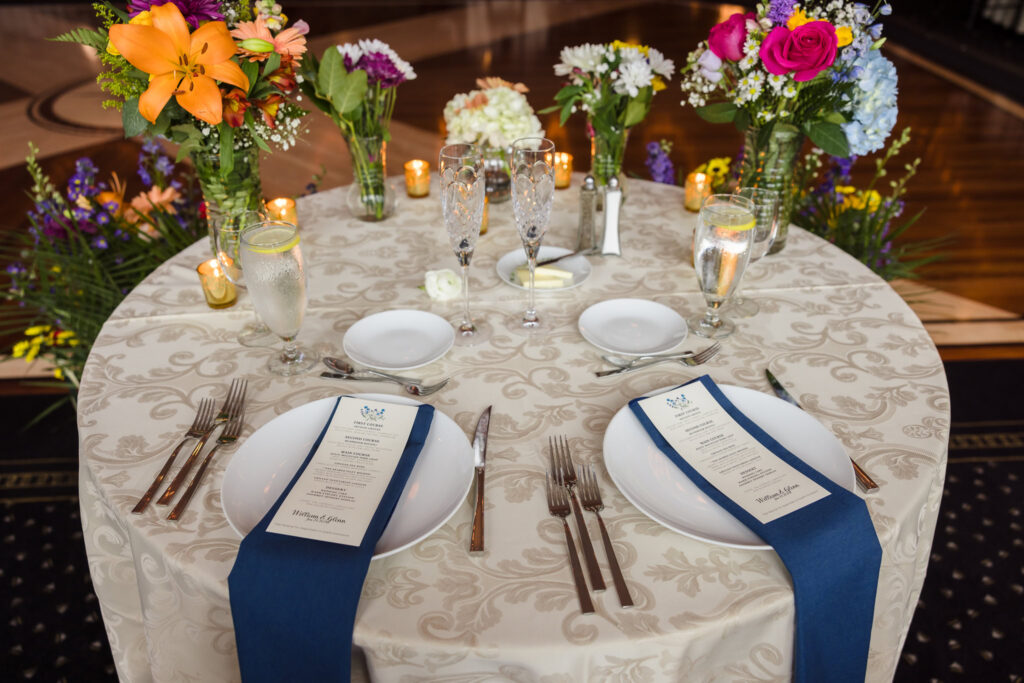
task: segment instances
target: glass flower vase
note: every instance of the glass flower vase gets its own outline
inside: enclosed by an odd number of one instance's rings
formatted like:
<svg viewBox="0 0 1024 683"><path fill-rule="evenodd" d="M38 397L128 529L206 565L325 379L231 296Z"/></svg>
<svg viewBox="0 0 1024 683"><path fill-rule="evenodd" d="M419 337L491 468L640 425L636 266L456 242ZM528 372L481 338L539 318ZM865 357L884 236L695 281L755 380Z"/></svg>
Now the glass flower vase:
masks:
<svg viewBox="0 0 1024 683"><path fill-rule="evenodd" d="M610 133L599 133L591 127L592 132L591 139L591 169L590 174L594 176L596 182L599 187L607 185L610 178L618 177L621 185L622 179L622 166L629 133L629 129L615 129Z"/></svg>
<svg viewBox="0 0 1024 683"><path fill-rule="evenodd" d="M348 136L346 140L352 162L354 179L347 195L347 205L352 214L358 219L369 222L382 221L395 213L396 198L394 189L387 179L386 166L386 141L380 136Z"/></svg>
<svg viewBox="0 0 1024 683"><path fill-rule="evenodd" d="M779 229L775 240L768 253L778 253L785 245L796 193L793 183L793 175L796 158L804 142L804 135L791 126L775 125L766 139L761 139L760 128L749 126L745 132L740 170L739 187L759 187L779 192L782 199L779 211Z"/></svg>
<svg viewBox="0 0 1024 683"><path fill-rule="evenodd" d="M511 186L510 171L505 151L500 148L486 147L483 152L486 195L489 204L497 204L509 201L511 194L510 190Z"/></svg>
<svg viewBox="0 0 1024 683"><path fill-rule="evenodd" d="M197 151L192 153L191 157L206 206L206 214L209 222L213 217L226 218L239 217L247 211L263 211L263 199L259 162L259 147L253 146L247 148L234 150L230 164L226 168L219 151ZM217 252L213 225L210 225L211 250L216 258Z"/></svg>

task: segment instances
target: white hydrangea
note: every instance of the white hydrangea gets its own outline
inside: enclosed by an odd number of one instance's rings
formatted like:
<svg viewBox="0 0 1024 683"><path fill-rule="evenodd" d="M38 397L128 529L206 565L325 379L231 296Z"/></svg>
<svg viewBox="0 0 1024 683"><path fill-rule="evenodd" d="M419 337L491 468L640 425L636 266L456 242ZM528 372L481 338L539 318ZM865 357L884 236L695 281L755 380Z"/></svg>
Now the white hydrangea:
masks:
<svg viewBox="0 0 1024 683"><path fill-rule="evenodd" d="M458 94L447 103L444 110L444 118L448 135L447 144L466 142L476 143L495 148L504 148L520 137L542 137L543 130L540 122L523 94L509 87L498 87L485 90L475 90L468 93Z"/></svg>

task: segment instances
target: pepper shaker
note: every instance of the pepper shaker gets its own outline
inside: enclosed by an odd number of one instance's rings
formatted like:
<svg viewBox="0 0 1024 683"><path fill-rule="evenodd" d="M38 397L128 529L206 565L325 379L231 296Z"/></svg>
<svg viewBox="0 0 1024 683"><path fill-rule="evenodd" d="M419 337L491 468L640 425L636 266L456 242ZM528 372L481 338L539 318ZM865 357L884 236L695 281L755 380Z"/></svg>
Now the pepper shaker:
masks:
<svg viewBox="0 0 1024 683"><path fill-rule="evenodd" d="M611 177L608 182L604 195L604 230L601 251L602 255L614 255L621 256L621 251L619 237L619 217L622 200L622 194L617 177Z"/></svg>
<svg viewBox="0 0 1024 683"><path fill-rule="evenodd" d="M579 210L579 222L576 251L596 250L597 246L596 223L596 210L597 190L594 176L587 175L580 189Z"/></svg>

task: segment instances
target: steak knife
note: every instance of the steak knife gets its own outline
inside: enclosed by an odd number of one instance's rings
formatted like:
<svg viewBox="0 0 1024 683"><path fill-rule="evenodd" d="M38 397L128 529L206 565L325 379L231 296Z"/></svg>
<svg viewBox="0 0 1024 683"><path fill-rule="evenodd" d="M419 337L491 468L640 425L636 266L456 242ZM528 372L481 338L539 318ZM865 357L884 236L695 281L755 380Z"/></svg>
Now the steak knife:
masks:
<svg viewBox="0 0 1024 683"><path fill-rule="evenodd" d="M484 474L486 459L486 451L488 432L492 406L488 406L481 415L477 424L473 442L475 478L476 486L476 499L470 546L470 552L479 552L484 550Z"/></svg>
<svg viewBox="0 0 1024 683"><path fill-rule="evenodd" d="M795 406L802 409L802 407L792 396L772 373L766 367L765 375L772 389L778 398L782 399ZM879 487L864 470L850 457L850 460L853 466L858 484L862 490L866 492L874 490Z"/></svg>

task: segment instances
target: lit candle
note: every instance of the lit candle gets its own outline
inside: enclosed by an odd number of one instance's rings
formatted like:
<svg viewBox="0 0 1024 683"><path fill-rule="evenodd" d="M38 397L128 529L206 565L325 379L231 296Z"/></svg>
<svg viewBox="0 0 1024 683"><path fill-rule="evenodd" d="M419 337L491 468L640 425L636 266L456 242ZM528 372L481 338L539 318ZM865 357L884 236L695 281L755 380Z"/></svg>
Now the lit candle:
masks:
<svg viewBox="0 0 1024 683"><path fill-rule="evenodd" d="M298 227L296 202L293 198L282 198L272 199L265 204L269 215L268 217L272 219L290 223Z"/></svg>
<svg viewBox="0 0 1024 683"><path fill-rule="evenodd" d="M482 216L480 235L486 234L488 228L489 220L489 199L485 194Z"/></svg>
<svg viewBox="0 0 1024 683"><path fill-rule="evenodd" d="M428 162L421 160L411 160L404 165L406 186L408 196L414 198L420 198L428 196L430 187L430 168Z"/></svg>
<svg viewBox="0 0 1024 683"><path fill-rule="evenodd" d="M707 174L692 172L687 176L685 186L685 198L684 205L686 210L698 213L705 198L711 195L711 183L710 178Z"/></svg>
<svg viewBox="0 0 1024 683"><path fill-rule="evenodd" d="M198 272L204 295L209 306L216 309L230 307L236 302L236 290L233 284L228 280L217 259L211 259L197 266Z"/></svg>
<svg viewBox="0 0 1024 683"><path fill-rule="evenodd" d="M564 189L570 186L573 167L572 161L573 159L572 155L568 153L555 153L555 189Z"/></svg>

